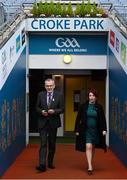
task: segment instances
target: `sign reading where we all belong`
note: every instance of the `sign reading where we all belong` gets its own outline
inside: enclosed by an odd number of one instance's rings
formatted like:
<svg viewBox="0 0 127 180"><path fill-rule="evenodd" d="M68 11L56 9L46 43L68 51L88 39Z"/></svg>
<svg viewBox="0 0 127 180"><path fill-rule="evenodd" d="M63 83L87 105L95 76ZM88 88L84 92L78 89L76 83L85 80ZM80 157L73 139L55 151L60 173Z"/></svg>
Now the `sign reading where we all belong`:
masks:
<svg viewBox="0 0 127 180"><path fill-rule="evenodd" d="M109 22L110 22L108 18L28 18L26 21L26 31L109 31Z"/></svg>

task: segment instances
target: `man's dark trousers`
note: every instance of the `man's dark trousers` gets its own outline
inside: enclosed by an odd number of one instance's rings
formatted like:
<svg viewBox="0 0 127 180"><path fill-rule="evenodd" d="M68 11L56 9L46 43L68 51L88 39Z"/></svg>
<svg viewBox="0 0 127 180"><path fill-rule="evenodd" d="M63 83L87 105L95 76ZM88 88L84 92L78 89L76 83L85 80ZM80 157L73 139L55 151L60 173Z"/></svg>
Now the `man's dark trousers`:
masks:
<svg viewBox="0 0 127 180"><path fill-rule="evenodd" d="M40 134L41 144L39 152L39 164L45 167L46 166L46 162L47 152L48 154L48 166L49 166L53 165L53 161L56 148L56 142L57 128L51 128L49 125L49 123L46 123L44 128L40 129ZM47 150L47 148L48 149L48 153ZM48 148L47 147L48 145Z"/></svg>

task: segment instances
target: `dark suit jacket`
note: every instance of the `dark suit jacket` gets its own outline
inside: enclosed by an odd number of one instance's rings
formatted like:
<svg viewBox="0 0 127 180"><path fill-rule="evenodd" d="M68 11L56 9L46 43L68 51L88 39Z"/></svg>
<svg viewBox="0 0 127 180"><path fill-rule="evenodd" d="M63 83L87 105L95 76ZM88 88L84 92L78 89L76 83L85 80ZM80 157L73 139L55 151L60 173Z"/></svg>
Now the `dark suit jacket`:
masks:
<svg viewBox="0 0 127 180"><path fill-rule="evenodd" d="M83 151L85 151L85 140L84 136L87 126L86 124L87 120L87 114L88 104L88 100L87 102L81 105L78 112L76 119L75 126L75 132L79 132L79 136L76 136L76 150ZM99 137L99 143L95 145L96 148L100 148L104 149L105 152L107 148L106 147L106 140L104 135L103 137L102 131L107 131L105 115L104 116L104 111L101 105L97 103L95 104L95 108L97 112L97 125Z"/></svg>
<svg viewBox="0 0 127 180"><path fill-rule="evenodd" d="M55 113L51 115L49 115L46 117L42 115L42 110L46 110L46 111L48 110L47 101L47 92L45 91L40 92L38 95L36 106L36 108L38 115L38 126L39 128L43 128L45 125L48 120L48 122L51 128L57 128L61 126L60 115L62 112L63 114L63 100L62 96L59 92L54 90L52 100L50 107L50 109L54 109Z"/></svg>

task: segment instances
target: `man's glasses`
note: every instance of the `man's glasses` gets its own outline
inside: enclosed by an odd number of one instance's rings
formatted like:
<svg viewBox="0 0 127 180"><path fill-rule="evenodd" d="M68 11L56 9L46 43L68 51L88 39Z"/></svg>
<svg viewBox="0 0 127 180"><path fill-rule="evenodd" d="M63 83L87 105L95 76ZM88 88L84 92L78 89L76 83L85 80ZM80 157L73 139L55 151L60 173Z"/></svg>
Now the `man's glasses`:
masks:
<svg viewBox="0 0 127 180"><path fill-rule="evenodd" d="M53 85L45 85L45 87L53 87Z"/></svg>

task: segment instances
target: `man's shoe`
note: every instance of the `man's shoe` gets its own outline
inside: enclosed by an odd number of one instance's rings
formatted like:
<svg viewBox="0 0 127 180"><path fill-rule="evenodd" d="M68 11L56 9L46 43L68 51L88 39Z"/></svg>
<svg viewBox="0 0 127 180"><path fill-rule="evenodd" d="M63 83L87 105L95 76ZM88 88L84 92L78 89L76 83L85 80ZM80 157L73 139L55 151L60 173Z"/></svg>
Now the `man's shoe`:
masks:
<svg viewBox="0 0 127 180"><path fill-rule="evenodd" d="M47 168L54 169L55 169L55 165L54 167L52 164L47 166L49 167Z"/></svg>
<svg viewBox="0 0 127 180"><path fill-rule="evenodd" d="M36 169L37 170L41 172L45 172L46 171L46 167L44 166L37 166Z"/></svg>

